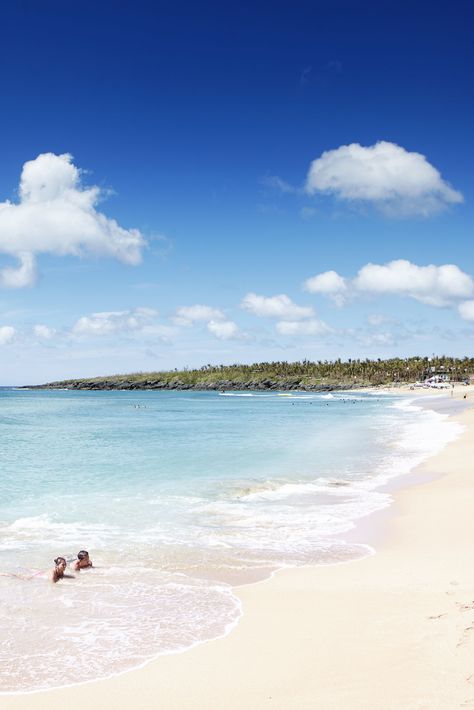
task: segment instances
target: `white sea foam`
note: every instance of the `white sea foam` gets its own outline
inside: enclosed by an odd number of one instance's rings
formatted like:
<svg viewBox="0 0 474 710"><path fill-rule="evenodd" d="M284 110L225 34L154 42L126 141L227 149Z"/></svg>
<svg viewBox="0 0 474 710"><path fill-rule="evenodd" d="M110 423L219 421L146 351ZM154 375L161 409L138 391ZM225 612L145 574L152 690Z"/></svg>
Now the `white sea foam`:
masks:
<svg viewBox="0 0 474 710"><path fill-rule="evenodd" d="M276 395L269 394L265 394L245 393L223 392L218 392L219 396L232 397L240 397L251 398L249 397L261 398L274 396Z"/></svg>
<svg viewBox="0 0 474 710"><path fill-rule="evenodd" d="M290 562L294 551L298 548L298 559L314 554L315 546L329 535L341 534L351 529L356 520L391 504L391 495L377 490L392 478L406 474L460 435L463 427L446 416L417 406L414 401L405 401L394 403L393 408L417 415L408 419L395 419L386 438L386 450L380 454L378 466L357 480L343 481L319 477L311 481L285 482L278 486L272 481L261 484L252 490L250 486L235 498L225 501L217 501L207 505L207 512L220 519L223 537L235 547L252 548L280 553L282 561Z"/></svg>
<svg viewBox="0 0 474 710"><path fill-rule="evenodd" d="M335 399L334 395L330 393L325 394L317 393L310 393L302 391L293 391L289 392L277 392L253 393L219 392L219 396L226 397L266 399L269 398L282 398L308 400L313 399Z"/></svg>
<svg viewBox="0 0 474 710"><path fill-rule="evenodd" d="M173 577L149 568L139 575L136 570L120 569L118 577L107 570L84 574L73 582L66 580L61 588L52 588L43 581L32 597L30 584L16 582L10 595L4 587L3 602L9 623L5 625L0 642L0 662L2 666L2 692L37 690L55 685L69 685L86 678L92 679L127 670L141 664L154 655L181 650L205 639L223 635L241 614L240 604L229 586L212 584L180 575ZM30 607L33 623L25 624L25 602ZM58 603L62 607L58 615Z"/></svg>

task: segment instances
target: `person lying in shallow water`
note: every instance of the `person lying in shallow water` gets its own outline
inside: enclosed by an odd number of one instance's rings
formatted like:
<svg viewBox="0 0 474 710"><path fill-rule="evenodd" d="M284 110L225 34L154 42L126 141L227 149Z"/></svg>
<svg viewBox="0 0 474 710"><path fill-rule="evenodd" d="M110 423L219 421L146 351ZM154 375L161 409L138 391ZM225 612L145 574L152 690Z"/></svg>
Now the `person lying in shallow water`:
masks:
<svg viewBox="0 0 474 710"><path fill-rule="evenodd" d="M89 568L93 566L92 562L89 557L89 553L85 550L81 550L77 555L78 559L76 561L74 565L74 570L79 571L85 568Z"/></svg>
<svg viewBox="0 0 474 710"><path fill-rule="evenodd" d="M48 574L49 579L54 583L58 582L61 578L74 578L74 575L65 573L68 561L63 556L58 556L54 561L55 566ZM81 550L78 554L74 566L75 572L85 568L89 568L93 566L92 562L87 551ZM0 572L0 576L9 577L24 580L30 580L39 575L44 575L47 570L37 570L29 574L22 574L10 572Z"/></svg>
<svg viewBox="0 0 474 710"><path fill-rule="evenodd" d="M61 578L74 578L74 575L70 574L64 574L67 567L67 561L64 557L60 556L54 559L54 568L48 573L47 577L54 583L58 582ZM25 581L29 581L36 577L46 575L47 570L42 569L33 571L29 574L25 574L10 572L0 572L0 576L13 578ZM92 562L90 564L86 566L92 566Z"/></svg>
<svg viewBox="0 0 474 710"><path fill-rule="evenodd" d="M45 576L48 571L49 570L42 569L38 570L33 570L29 573L0 572L0 576L13 578L25 581L29 581L36 577ZM46 576L52 581L57 582L62 576L73 577L73 575L64 575L63 561L67 564L63 557L59 557L54 560L55 566Z"/></svg>
<svg viewBox="0 0 474 710"><path fill-rule="evenodd" d="M50 580L54 583L58 582L61 578L74 578L74 575L64 574L67 566L67 560L63 557L59 556L54 560L55 566L50 573Z"/></svg>

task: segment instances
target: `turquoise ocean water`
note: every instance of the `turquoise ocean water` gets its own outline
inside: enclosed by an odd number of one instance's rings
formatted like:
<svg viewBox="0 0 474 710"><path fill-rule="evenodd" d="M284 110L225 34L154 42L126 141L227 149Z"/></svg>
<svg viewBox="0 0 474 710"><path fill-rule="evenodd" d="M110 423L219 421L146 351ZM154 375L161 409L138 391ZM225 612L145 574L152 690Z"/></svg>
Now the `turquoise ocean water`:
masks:
<svg viewBox="0 0 474 710"><path fill-rule="evenodd" d="M178 651L230 631L242 613L232 585L263 578L279 567L340 562L372 553L371 547L346 543L344 537L360 518L391 503L389 494L378 490L389 478L406 473L457 435L458 427L446 417L394 396L350 393L310 394L183 392L88 392L0 390L0 589L3 621L0 642L1 692L24 692L82 682L131 669L162 653ZM89 549L95 568L52 586L43 574L58 554L73 558L81 548Z"/></svg>

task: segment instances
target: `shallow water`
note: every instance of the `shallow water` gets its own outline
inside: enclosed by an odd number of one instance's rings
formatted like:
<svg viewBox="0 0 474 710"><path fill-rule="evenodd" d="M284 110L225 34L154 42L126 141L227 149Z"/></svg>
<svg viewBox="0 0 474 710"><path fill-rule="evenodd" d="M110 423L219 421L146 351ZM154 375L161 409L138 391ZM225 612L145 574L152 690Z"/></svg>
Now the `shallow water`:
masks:
<svg viewBox="0 0 474 710"><path fill-rule="evenodd" d="M172 652L228 632L242 612L230 585L261 578L280 566L339 562L371 553L367 546L344 543L344 535L360 517L390 504L390 496L377 490L388 478L405 473L458 434L458 427L444 415L422 409L392 396L287 393L121 392L0 391L0 572L32 576L29 580L0 576L3 624L0 642L1 692L24 691L69 684L127 670L160 653ZM96 567L52 586L42 574L58 553L72 558L81 547L89 550Z"/></svg>

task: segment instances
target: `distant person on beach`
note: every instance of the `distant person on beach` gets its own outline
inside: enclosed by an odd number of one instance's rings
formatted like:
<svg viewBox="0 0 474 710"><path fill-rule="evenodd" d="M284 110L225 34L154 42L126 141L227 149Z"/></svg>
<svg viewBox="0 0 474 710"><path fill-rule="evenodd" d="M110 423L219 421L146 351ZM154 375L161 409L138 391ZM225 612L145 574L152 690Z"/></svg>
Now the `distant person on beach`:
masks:
<svg viewBox="0 0 474 710"><path fill-rule="evenodd" d="M81 550L77 555L78 559L76 561L74 565L74 570L79 571L85 568L89 568L93 566L92 562L89 557L89 553L85 550Z"/></svg>
<svg viewBox="0 0 474 710"><path fill-rule="evenodd" d="M71 578L75 577L72 575L66 575L65 572L67 566L67 562L65 558L59 555L54 561L55 567L51 570L50 574L50 578L53 583L57 582L61 579L66 577Z"/></svg>

